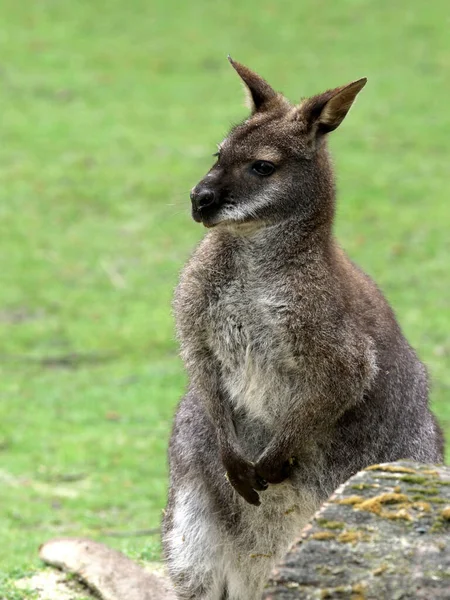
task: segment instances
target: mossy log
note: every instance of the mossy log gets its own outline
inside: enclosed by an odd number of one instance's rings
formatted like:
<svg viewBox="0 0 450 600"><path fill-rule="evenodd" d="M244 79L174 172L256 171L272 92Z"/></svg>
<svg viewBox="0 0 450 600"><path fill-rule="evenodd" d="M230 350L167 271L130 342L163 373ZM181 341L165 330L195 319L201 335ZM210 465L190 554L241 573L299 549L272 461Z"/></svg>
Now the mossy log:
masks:
<svg viewBox="0 0 450 600"><path fill-rule="evenodd" d="M407 461L375 465L357 474L338 489L328 502L324 504L272 574L263 596L264 600L322 599L377 600L407 600L412 599L435 600L450 599L450 467L421 465Z"/></svg>

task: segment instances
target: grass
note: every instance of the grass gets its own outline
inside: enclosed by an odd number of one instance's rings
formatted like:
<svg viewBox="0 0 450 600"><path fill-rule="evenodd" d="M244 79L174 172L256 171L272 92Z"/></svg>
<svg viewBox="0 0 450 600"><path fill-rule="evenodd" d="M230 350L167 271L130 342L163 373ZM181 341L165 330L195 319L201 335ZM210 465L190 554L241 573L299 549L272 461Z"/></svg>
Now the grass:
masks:
<svg viewBox="0 0 450 600"><path fill-rule="evenodd" d="M370 81L341 130L333 135L340 199L336 233L352 257L376 279L395 308L406 335L428 365L433 379L432 404L446 431L450 433L448 273L448 142L450 138L448 2L349 0L341 2L212 2L87 0L22 3L4 0L0 8L0 234L1 238L0 337L1 400L0 405L0 572L0 597L13 598L7 579L38 565L36 547L51 536L80 535L95 537L138 557L153 559L159 554L158 536L111 537L110 531L131 532L158 526L166 494L166 448L173 411L186 383L173 334L170 301L179 270L203 231L190 220L188 191L210 166L212 153L230 124L245 117L239 81L225 59L227 52L260 72L293 99L367 75Z"/></svg>

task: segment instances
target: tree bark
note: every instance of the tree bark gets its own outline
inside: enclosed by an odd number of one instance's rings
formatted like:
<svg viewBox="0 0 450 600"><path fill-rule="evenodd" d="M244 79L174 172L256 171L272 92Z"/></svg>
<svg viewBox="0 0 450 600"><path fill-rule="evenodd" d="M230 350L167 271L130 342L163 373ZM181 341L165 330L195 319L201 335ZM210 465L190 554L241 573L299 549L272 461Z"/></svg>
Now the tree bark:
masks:
<svg viewBox="0 0 450 600"><path fill-rule="evenodd" d="M283 560L273 572L263 595L264 600L322 599L377 600L407 600L412 599L435 600L450 600L450 466L427 466L405 461L375 465L357 474L339 488L321 508L301 534Z"/></svg>

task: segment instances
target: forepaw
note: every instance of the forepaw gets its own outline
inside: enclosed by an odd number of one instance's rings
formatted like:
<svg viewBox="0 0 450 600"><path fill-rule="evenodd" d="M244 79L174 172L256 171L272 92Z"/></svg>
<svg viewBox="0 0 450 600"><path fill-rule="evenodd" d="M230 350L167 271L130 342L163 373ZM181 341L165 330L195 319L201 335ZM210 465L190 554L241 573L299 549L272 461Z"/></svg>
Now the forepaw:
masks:
<svg viewBox="0 0 450 600"><path fill-rule="evenodd" d="M249 503L256 506L261 504L258 492L266 490L268 486L267 482L256 472L254 464L239 457L234 457L226 466L227 469L226 476L229 482L238 493Z"/></svg>
<svg viewBox="0 0 450 600"><path fill-rule="evenodd" d="M270 459L270 457L266 458L263 458L258 461L255 466L256 474L270 484L278 484L289 478L297 462L295 458L291 458L285 461L281 461Z"/></svg>

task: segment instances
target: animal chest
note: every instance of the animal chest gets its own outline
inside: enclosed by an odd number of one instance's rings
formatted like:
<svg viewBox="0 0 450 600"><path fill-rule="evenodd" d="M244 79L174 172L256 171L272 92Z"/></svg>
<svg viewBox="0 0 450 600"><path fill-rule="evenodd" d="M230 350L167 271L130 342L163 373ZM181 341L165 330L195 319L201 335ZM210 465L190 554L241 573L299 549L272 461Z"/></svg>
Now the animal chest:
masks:
<svg viewBox="0 0 450 600"><path fill-rule="evenodd" d="M289 305L280 292L280 286L259 283L243 278L235 278L222 287L219 293L209 305L207 329L209 346L219 366L222 383L236 408L244 407L252 416L269 423L280 413L280 408L298 382L295 376L298 366L288 328Z"/></svg>

